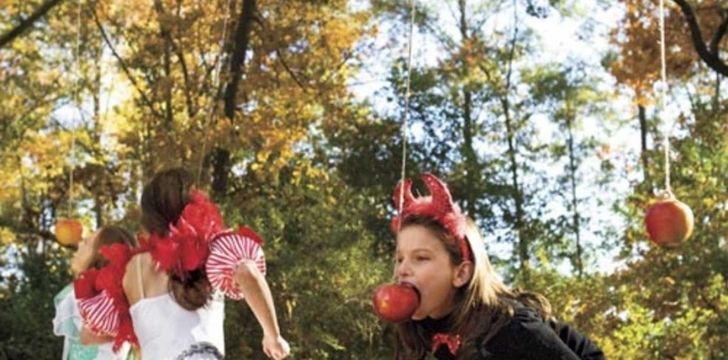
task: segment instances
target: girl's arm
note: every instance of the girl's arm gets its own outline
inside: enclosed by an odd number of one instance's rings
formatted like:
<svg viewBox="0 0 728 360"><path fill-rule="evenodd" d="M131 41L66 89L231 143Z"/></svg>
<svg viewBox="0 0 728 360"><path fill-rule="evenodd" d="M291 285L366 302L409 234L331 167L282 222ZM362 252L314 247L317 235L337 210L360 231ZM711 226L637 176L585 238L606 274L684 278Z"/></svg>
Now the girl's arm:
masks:
<svg viewBox="0 0 728 360"><path fill-rule="evenodd" d="M235 274L235 279L243 295L263 329L264 333L263 345L265 353L269 356L275 359L281 359L288 355L290 350L288 344L281 336L277 320L271 292L269 287L263 275L252 260L245 260L238 265Z"/></svg>

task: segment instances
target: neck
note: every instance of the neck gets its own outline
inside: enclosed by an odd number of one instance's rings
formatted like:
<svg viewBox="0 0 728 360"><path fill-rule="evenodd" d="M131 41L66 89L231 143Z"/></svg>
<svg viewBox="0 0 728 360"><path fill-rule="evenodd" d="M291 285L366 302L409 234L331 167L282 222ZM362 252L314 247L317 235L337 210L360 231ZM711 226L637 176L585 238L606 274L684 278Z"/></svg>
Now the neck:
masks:
<svg viewBox="0 0 728 360"><path fill-rule="evenodd" d="M433 319L440 319L444 318L448 316L452 313L455 308L456 291L454 291L443 301L442 305L432 311L428 316Z"/></svg>

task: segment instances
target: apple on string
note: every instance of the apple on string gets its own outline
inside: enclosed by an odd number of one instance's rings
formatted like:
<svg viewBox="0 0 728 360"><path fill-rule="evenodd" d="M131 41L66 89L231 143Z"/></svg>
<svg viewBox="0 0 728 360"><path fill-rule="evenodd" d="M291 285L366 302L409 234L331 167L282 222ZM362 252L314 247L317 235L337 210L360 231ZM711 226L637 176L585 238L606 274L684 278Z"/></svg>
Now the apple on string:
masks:
<svg viewBox="0 0 728 360"><path fill-rule="evenodd" d="M383 321L394 323L405 321L412 317L420 302L420 296L418 291L413 285L405 283L399 284L387 284L379 286L375 291L373 297L373 306L375 314Z"/></svg>
<svg viewBox="0 0 728 360"><path fill-rule="evenodd" d="M669 191L662 194L655 202L651 204L646 213L645 222L647 232L651 241L663 248L676 248L690 237L693 230L694 218L692 210L684 203L676 199L674 195Z"/></svg>
<svg viewBox="0 0 728 360"><path fill-rule="evenodd" d="M57 240L61 245L66 246L75 246L81 241L82 237L83 230L83 226L78 219L58 218L55 225L55 235Z"/></svg>

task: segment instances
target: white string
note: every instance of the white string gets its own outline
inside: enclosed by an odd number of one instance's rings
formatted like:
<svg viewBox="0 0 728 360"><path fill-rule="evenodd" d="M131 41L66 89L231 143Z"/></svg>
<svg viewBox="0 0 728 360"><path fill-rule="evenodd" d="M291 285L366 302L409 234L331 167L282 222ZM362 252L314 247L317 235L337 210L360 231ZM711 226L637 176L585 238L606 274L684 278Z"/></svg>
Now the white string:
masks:
<svg viewBox="0 0 728 360"><path fill-rule="evenodd" d="M83 116L80 102L81 72L81 60L80 56L81 36L82 0L78 0L77 7L77 28L75 54L76 76L76 84L74 84L74 101L78 111L79 120ZM76 138L76 123L74 120L71 131L71 148L70 152L71 156L71 165L69 175L69 198L67 206L67 217L72 217L73 202L74 174L76 158L75 146Z"/></svg>
<svg viewBox="0 0 728 360"><path fill-rule="evenodd" d="M661 79L661 83L660 106L662 115L663 127L663 141L665 176L665 189L668 195L672 195L670 180L670 173L669 142L670 128L666 119L665 102L667 94L666 58L665 43L665 31L664 8L664 0L660 0L659 4L660 10L660 21L659 25L660 29Z"/></svg>
<svg viewBox="0 0 728 360"><path fill-rule="evenodd" d="M402 146L402 161L400 186L403 186L404 184L406 173L406 161L407 139L407 132L410 109L410 104L411 88L410 84L411 80L411 73L413 38L413 34L415 15L415 4L414 0L410 0L410 17L408 43L408 49L407 70L406 81L405 104L403 120L401 128ZM401 212L403 207L404 195L404 188L400 187L399 195L398 211Z"/></svg>

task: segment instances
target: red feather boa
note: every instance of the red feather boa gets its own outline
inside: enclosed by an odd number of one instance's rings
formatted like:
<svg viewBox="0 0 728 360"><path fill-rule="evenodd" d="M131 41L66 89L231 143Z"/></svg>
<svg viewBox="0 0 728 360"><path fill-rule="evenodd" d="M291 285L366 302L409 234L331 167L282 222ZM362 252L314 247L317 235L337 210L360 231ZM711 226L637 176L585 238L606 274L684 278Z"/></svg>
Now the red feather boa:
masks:
<svg viewBox="0 0 728 360"><path fill-rule="evenodd" d="M138 341L134 332L129 311L129 304L123 289L123 278L126 266L130 258L140 251L131 249L128 245L119 243L100 247L99 252L110 261L108 265L100 269L91 268L81 273L74 283L74 293L80 304L97 297L109 296L113 308L106 309L106 313L115 313L118 321L114 330L108 331L97 323L88 320L85 324L93 332L114 337L113 351L118 351L122 344L126 341L138 347ZM80 306L82 314L86 320L89 316L84 314L85 310L83 306Z"/></svg>
<svg viewBox="0 0 728 360"><path fill-rule="evenodd" d="M220 233L224 228L223 220L218 208L202 193L198 191L192 191L190 201L186 206L176 224L170 224L170 230L168 235L164 237L154 234L150 236L147 246L159 269L166 272L175 272L179 277L184 277L185 272L191 271L201 267L205 262L209 254L208 246L216 234Z"/></svg>

